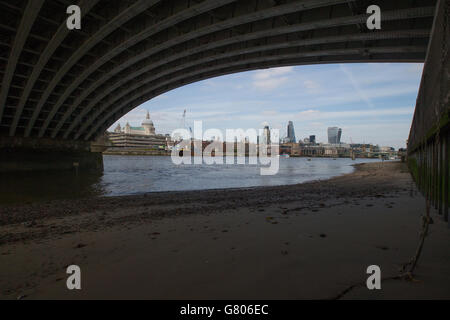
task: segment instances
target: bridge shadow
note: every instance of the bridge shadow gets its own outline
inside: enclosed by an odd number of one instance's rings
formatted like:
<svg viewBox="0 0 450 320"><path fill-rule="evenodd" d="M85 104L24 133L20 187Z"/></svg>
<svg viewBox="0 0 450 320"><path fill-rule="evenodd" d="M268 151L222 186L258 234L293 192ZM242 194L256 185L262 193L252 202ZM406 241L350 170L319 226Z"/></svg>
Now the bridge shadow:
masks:
<svg viewBox="0 0 450 320"><path fill-rule="evenodd" d="M102 173L83 172L77 173L70 171L34 171L32 172L22 172L2 173L2 179L0 179L0 204L24 204L38 202L44 202L52 200L87 198L95 197L104 194L104 190L101 184Z"/></svg>

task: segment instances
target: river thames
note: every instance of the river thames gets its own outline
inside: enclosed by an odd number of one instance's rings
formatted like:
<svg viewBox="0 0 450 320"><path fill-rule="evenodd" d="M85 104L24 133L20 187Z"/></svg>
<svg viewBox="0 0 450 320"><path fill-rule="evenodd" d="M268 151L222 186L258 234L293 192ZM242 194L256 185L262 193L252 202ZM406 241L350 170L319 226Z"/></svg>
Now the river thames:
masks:
<svg viewBox="0 0 450 320"><path fill-rule="evenodd" d="M81 173L77 175L73 172L57 172L23 173L3 176L1 183L1 195L0 202L5 203L19 203L60 199L68 199L87 198L99 196L116 196L140 194L152 192L215 189L287 185L302 183L310 181L326 179L353 172L352 164L380 161L376 159L356 159L355 161L345 158L334 159L330 158L302 158L280 158L279 172L275 175L267 176L260 175L260 165L218 165L175 165L168 156L104 156L104 172L100 175L85 174Z"/></svg>

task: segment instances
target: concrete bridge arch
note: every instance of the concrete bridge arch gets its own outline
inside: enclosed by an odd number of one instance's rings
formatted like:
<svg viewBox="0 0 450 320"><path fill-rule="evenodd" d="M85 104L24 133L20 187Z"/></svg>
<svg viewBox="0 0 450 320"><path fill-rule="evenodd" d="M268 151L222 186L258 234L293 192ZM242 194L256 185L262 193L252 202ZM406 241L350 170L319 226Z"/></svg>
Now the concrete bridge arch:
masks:
<svg viewBox="0 0 450 320"><path fill-rule="evenodd" d="M5 0L0 2L2 21L0 25L1 39L0 74L2 85L0 95L0 136L5 137L91 141L112 123L137 105L162 93L185 84L224 74L277 66L345 62L420 62L424 61L437 1L429 0L376 1L382 9L382 30L367 30L367 7L374 1L356 0L286 0L282 1L266 0L197 0L130 0L118 1L96 0L81 0L77 2L82 11L82 30L68 30L66 26L66 9L70 2L65 0L20 0L13 2Z"/></svg>

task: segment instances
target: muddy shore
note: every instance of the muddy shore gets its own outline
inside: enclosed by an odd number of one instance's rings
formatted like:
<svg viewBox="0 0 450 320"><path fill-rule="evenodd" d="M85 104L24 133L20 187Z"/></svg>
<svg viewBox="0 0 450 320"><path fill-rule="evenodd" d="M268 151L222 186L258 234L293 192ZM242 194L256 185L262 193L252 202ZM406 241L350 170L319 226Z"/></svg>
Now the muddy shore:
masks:
<svg viewBox="0 0 450 320"><path fill-rule="evenodd" d="M397 274L400 265L411 258L417 246L425 200L418 192L404 164L396 162L358 164L354 173L324 181L316 181L298 185L184 192L166 192L132 196L63 201L0 207L0 299L43 299L47 298L70 299L119 298L160 299L275 299L333 298L348 286L367 279L366 268L373 264L379 265L384 276ZM426 243L415 281L388 281L382 284L382 290L372 291L358 286L343 297L351 299L366 298L384 299L433 298L450 299L450 232L445 222L433 212L434 223ZM72 264L79 265L82 271L82 291L69 291L66 287L66 267Z"/></svg>

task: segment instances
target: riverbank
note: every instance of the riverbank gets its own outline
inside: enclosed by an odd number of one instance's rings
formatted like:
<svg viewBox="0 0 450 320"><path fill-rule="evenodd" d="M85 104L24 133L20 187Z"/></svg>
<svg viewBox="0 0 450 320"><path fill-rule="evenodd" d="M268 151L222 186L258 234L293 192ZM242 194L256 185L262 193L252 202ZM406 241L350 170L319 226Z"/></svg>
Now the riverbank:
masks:
<svg viewBox="0 0 450 320"><path fill-rule="evenodd" d="M170 156L170 151L163 150L145 149L131 148L127 149L121 148L109 148L103 152L103 155L124 156Z"/></svg>
<svg viewBox="0 0 450 320"><path fill-rule="evenodd" d="M144 195L50 202L0 208L0 299L76 298L221 299L272 299L333 298L348 286L366 280L366 267L375 263L381 267L383 277L397 274L399 266L411 258L417 246L425 201L417 191L404 164L396 162L359 164L354 173L327 180L287 186L181 192L163 192ZM450 233L446 224L433 212L434 223L427 238L415 281L390 280L382 283L382 291L371 291L358 287L342 298L450 298ZM82 271L82 291L70 291L65 288L66 267L72 264L79 265Z"/></svg>

